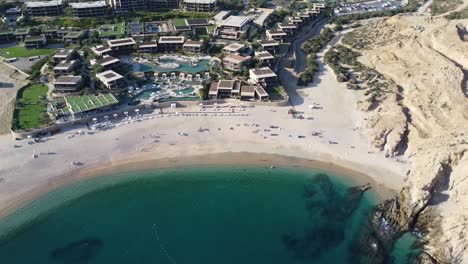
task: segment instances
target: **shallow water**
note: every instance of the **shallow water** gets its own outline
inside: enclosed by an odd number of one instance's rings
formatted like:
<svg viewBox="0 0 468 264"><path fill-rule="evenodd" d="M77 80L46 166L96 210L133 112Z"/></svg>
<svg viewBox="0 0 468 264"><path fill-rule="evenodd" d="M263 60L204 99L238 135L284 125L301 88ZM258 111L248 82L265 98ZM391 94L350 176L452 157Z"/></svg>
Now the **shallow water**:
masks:
<svg viewBox="0 0 468 264"><path fill-rule="evenodd" d="M337 176L327 176L318 172L304 169L248 167L243 168L221 167L186 167L174 169L129 173L99 177L74 184L49 194L0 222L0 258L3 263L147 263L254 263L286 264L307 263L354 263L351 247L365 224L370 211L377 201L371 192L356 196L347 192L352 183ZM405 247L399 251L403 264Z"/></svg>

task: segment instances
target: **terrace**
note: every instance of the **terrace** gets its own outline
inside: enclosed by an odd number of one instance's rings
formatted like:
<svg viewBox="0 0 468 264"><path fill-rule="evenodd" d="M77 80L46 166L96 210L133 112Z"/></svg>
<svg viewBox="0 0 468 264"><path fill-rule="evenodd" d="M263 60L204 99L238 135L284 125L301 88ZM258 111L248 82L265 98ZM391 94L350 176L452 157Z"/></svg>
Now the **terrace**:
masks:
<svg viewBox="0 0 468 264"><path fill-rule="evenodd" d="M113 106L117 105L119 102L117 98L111 93L104 94L94 95L72 96L66 96L65 98L67 105L69 108L70 113L74 115L88 113L94 111L100 112L108 109Z"/></svg>

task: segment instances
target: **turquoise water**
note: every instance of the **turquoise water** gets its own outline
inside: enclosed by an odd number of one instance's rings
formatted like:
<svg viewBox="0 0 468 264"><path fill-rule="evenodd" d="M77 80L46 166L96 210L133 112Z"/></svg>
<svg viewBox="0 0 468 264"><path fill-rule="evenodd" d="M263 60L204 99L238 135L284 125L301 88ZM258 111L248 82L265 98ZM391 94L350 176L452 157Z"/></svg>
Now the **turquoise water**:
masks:
<svg viewBox="0 0 468 264"><path fill-rule="evenodd" d="M157 91L161 91L161 89L156 88L154 89L148 89L138 94L135 98L139 99L148 100L151 96L151 94L157 92Z"/></svg>
<svg viewBox="0 0 468 264"><path fill-rule="evenodd" d="M143 64L143 63L139 64L140 66L140 71L144 72L153 71L161 73L174 72L183 72L187 73L194 74L206 71L209 71L211 67L211 63L209 61L205 60L199 61L196 66L192 66L188 64L185 64L181 63L171 60L165 60L161 62L168 63L178 63L181 67L175 69L171 69L158 67L152 64L148 63Z"/></svg>
<svg viewBox="0 0 468 264"><path fill-rule="evenodd" d="M260 167L185 167L174 169L116 174L82 181L46 195L29 206L0 222L0 258L3 263L88 263L217 263L235 264L242 263L296 264L303 263L353 263L353 244L377 200L368 192L361 196L349 191L350 183L336 176L327 176L316 171L286 168L271 169Z"/></svg>

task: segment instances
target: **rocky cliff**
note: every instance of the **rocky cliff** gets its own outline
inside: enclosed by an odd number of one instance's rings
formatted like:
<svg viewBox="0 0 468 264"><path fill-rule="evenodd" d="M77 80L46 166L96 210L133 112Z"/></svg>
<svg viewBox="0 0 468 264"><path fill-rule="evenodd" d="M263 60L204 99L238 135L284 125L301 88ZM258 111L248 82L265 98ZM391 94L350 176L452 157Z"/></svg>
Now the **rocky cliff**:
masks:
<svg viewBox="0 0 468 264"><path fill-rule="evenodd" d="M382 239L394 239L400 232L416 227L420 227L427 231L423 237L428 242L420 259L421 263L461 263L468 262L467 240L468 232L468 144L468 101L467 97L468 65L468 44L466 36L467 20L449 21L443 18L412 15L402 15L378 21L356 30L346 40L349 47L359 51L363 55L358 59L364 65L375 70L384 76L390 84L385 90L379 101L372 106L361 104L361 108L367 112L365 120L365 133L369 136L376 147L384 151L388 156L403 155L413 164L403 188L396 198L388 201L379 207L372 221L376 227L387 231L380 234Z"/></svg>

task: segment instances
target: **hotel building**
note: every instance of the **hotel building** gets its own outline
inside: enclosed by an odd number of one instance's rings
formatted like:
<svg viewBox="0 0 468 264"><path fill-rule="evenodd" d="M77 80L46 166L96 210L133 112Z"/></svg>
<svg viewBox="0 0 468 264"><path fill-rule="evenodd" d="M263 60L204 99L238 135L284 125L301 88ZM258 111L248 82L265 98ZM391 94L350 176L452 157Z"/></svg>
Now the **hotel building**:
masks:
<svg viewBox="0 0 468 264"><path fill-rule="evenodd" d="M48 16L59 16L63 15L63 1L61 0L54 0L50 1L28 1L25 3L27 11L27 15L37 17Z"/></svg>

